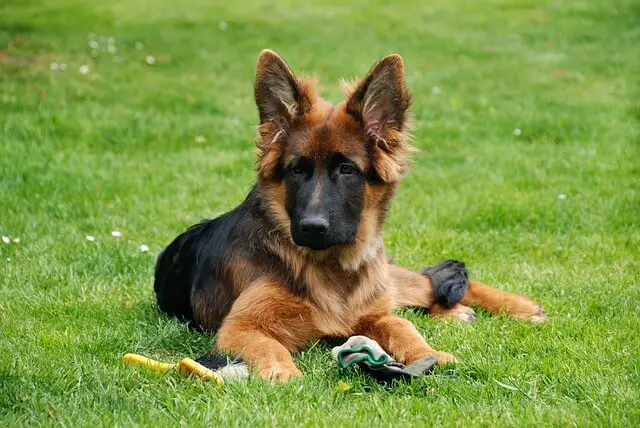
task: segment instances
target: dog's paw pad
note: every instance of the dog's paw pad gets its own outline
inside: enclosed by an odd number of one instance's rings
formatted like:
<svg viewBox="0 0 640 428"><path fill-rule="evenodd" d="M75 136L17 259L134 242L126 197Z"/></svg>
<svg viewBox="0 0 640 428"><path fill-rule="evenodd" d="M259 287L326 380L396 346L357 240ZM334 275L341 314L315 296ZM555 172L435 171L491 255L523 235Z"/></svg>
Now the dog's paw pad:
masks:
<svg viewBox="0 0 640 428"><path fill-rule="evenodd" d="M534 323L545 323L549 320L548 319L547 315L544 309L539 305L537 305L537 311L532 315L527 318L530 321Z"/></svg>
<svg viewBox="0 0 640 428"><path fill-rule="evenodd" d="M257 371L258 375L267 380L273 383L285 383L291 379L303 376L302 372L296 367L283 367L278 365L276 366L268 367Z"/></svg>
<svg viewBox="0 0 640 428"><path fill-rule="evenodd" d="M460 311L457 311L453 314L452 314L455 319L460 322L472 322L476 320L477 316L475 312L472 308L464 306Z"/></svg>
<svg viewBox="0 0 640 428"><path fill-rule="evenodd" d="M453 355L446 352L442 352L438 351L436 352L437 364L438 365L452 364L457 362L457 360Z"/></svg>

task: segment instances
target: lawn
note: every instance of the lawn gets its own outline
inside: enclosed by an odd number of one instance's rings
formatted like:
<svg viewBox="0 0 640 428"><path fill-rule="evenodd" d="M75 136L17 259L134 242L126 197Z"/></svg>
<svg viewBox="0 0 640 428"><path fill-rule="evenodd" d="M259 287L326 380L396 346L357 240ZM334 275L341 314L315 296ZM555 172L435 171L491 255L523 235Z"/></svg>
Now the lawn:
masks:
<svg viewBox="0 0 640 428"><path fill-rule="evenodd" d="M267 2L153 1L0 0L0 234L11 239L0 243L0 425L62 424L69 426L124 425L241 425L368 426L481 425L638 426L640 421L640 5L637 0L593 1L521 1L377 2L365 1ZM174 374L159 375L122 365L122 354L133 351L171 361L208 352L215 336L194 332L155 310L152 279L155 256L177 234L200 219L215 217L242 201L254 179L256 109L253 102L252 85L256 56L266 46L282 53L296 71L321 75L327 99L341 100L340 78L363 74L378 57L397 51L405 57L408 84L414 95L416 160L395 201L385 228L387 251L397 263L416 268L450 257L465 260L473 276L504 289L530 295L542 303L552 320L543 326L480 313L476 323L462 324L431 319L416 311L404 311L434 347L456 354L460 362L409 384L379 385L356 370L340 370L332 361L328 347L319 343L294 358L306 377L279 387L255 379L221 388Z"/></svg>

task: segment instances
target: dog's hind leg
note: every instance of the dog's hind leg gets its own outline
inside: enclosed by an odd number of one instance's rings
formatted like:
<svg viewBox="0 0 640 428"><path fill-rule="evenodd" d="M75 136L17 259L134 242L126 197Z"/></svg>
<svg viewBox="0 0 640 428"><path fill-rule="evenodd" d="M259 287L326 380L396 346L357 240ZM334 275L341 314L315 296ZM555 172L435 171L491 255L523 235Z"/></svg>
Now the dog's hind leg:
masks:
<svg viewBox="0 0 640 428"><path fill-rule="evenodd" d="M407 307L419 307L427 309L430 315L454 319L463 322L473 321L476 317L473 309L458 303L463 298L468 286L468 274L461 263L448 261L426 269L421 273L414 272L394 265L390 265L390 274L394 291L394 305L396 309ZM425 273L431 271L431 276Z"/></svg>
<svg viewBox="0 0 640 428"><path fill-rule="evenodd" d="M462 304L483 308L494 314L504 314L516 318L528 320L532 322L541 323L547 321L547 317L542 306L527 297L492 288L477 281L472 280L468 290L462 300Z"/></svg>
<svg viewBox="0 0 640 428"><path fill-rule="evenodd" d="M432 316L447 317L462 321L471 321L475 319L475 314L469 306L483 308L494 314L502 313L515 318L525 319L535 322L544 322L547 318L541 306L527 297L503 291L469 279L468 272L462 263L451 260L423 269L421 275L396 266L390 266L390 271L396 293L395 308L412 307L421 307L427 309Z"/></svg>

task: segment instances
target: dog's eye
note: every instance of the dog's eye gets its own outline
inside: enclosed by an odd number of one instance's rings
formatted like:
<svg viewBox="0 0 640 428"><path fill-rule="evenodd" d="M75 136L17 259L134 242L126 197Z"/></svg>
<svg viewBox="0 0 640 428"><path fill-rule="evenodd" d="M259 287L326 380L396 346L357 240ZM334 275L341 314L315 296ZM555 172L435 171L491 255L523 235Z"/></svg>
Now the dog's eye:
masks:
<svg viewBox="0 0 640 428"><path fill-rule="evenodd" d="M345 174L347 175L355 173L356 170L354 166L349 164L344 163L346 164L340 164L340 172L341 174Z"/></svg>
<svg viewBox="0 0 640 428"><path fill-rule="evenodd" d="M291 165L289 168L291 172L292 172L297 175L301 175L304 174L304 169L301 167L297 165Z"/></svg>

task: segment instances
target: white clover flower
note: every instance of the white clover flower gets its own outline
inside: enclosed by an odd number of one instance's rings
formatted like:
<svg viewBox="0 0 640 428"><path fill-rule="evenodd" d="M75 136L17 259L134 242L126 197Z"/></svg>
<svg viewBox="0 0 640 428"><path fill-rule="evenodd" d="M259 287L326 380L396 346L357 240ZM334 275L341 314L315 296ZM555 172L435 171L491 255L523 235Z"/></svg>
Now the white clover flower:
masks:
<svg viewBox="0 0 640 428"><path fill-rule="evenodd" d="M515 128L513 132L513 135L516 136L520 136L522 133L521 129L517 128Z"/></svg>
<svg viewBox="0 0 640 428"><path fill-rule="evenodd" d="M52 62L49 67L51 69L49 70L55 71L59 69L59 64L55 62Z"/></svg>
<svg viewBox="0 0 640 428"><path fill-rule="evenodd" d="M90 70L88 65L81 65L79 69L80 74L87 75L90 71Z"/></svg>
<svg viewBox="0 0 640 428"><path fill-rule="evenodd" d="M87 240L91 242L95 241L95 237L91 235L87 235L86 238Z"/></svg>
<svg viewBox="0 0 640 428"><path fill-rule="evenodd" d="M97 50L99 47L99 43L95 40L90 40L88 44L89 48L93 50Z"/></svg>
<svg viewBox="0 0 640 428"><path fill-rule="evenodd" d="M207 141L205 136L203 135L199 135L195 137L195 142L199 144L202 144L206 142Z"/></svg>
<svg viewBox="0 0 640 428"><path fill-rule="evenodd" d="M143 244L141 246L140 244L139 250L142 252L147 252L149 251L149 247L147 245Z"/></svg>
<svg viewBox="0 0 640 428"><path fill-rule="evenodd" d="M118 238L122 236L122 233L119 231L115 230L111 232L111 234L113 237Z"/></svg>
<svg viewBox="0 0 640 428"><path fill-rule="evenodd" d="M1 237L2 241L6 244L10 244L11 243L11 239L7 236L3 236Z"/></svg>
<svg viewBox="0 0 640 428"><path fill-rule="evenodd" d="M20 243L20 238L14 238L13 241L13 243L17 244Z"/></svg>
<svg viewBox="0 0 640 428"><path fill-rule="evenodd" d="M567 196L565 195L567 194L558 194L558 199L561 200L565 200Z"/></svg>
<svg viewBox="0 0 640 428"><path fill-rule="evenodd" d="M151 55L147 55L145 59L146 64L150 65L154 65L156 62L156 58Z"/></svg>

